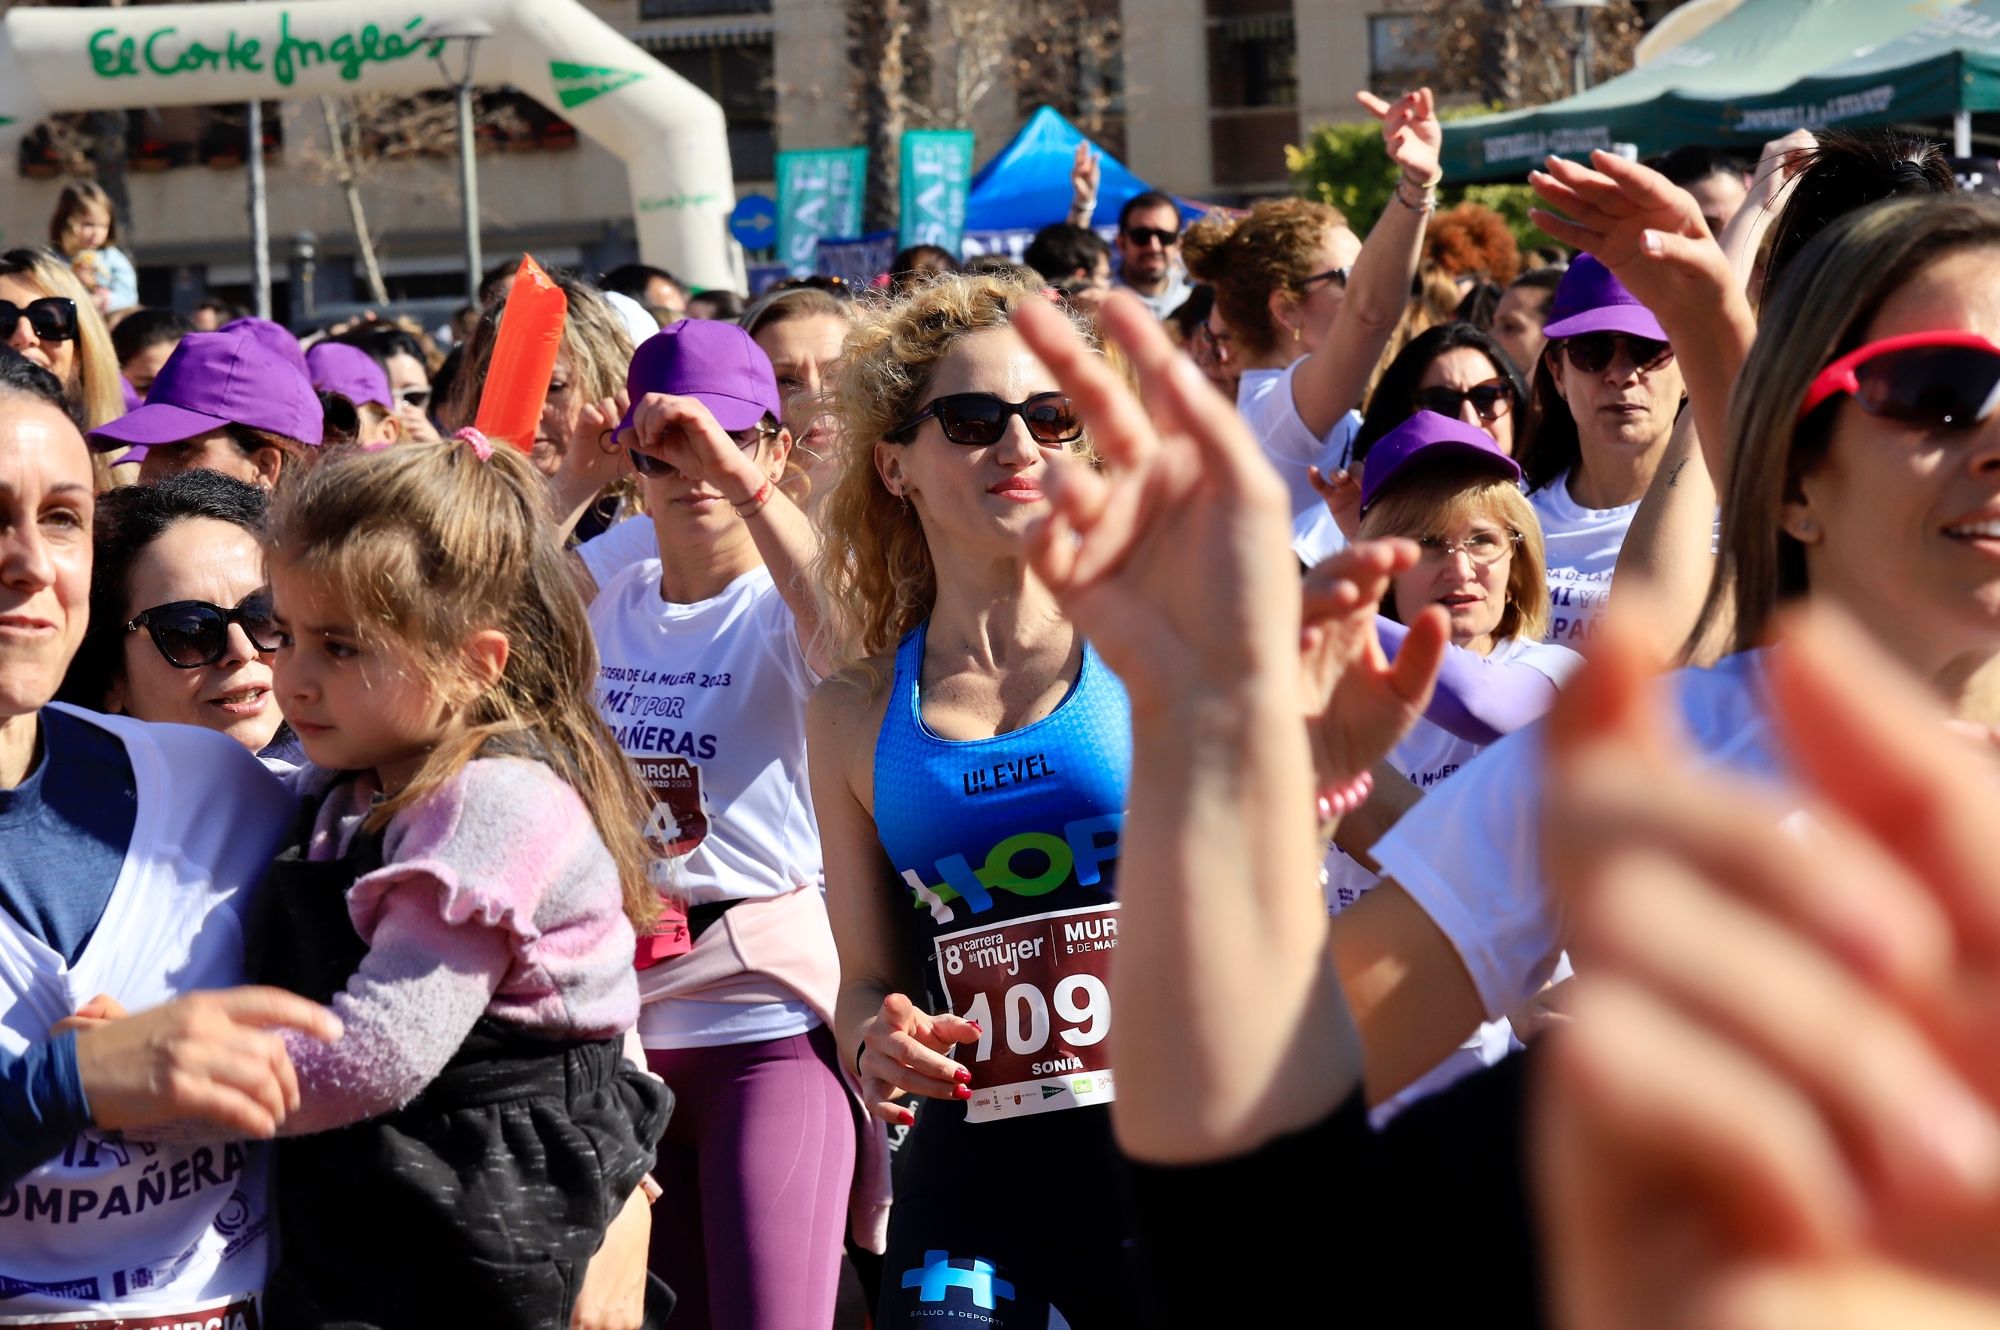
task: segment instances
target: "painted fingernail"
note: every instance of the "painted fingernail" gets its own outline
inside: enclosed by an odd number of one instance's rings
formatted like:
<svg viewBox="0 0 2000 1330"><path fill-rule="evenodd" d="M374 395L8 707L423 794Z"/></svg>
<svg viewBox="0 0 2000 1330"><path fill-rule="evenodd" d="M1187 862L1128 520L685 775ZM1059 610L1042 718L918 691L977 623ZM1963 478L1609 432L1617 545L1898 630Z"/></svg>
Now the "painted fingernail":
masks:
<svg viewBox="0 0 2000 1330"><path fill-rule="evenodd" d="M908 1110L899 1110L901 1124L907 1126L914 1125L915 1119L914 1113Z"/></svg>
<svg viewBox="0 0 2000 1330"><path fill-rule="evenodd" d="M1647 253L1656 255L1662 253L1664 246L1663 238L1659 232L1650 229L1643 232L1642 237L1642 247Z"/></svg>
<svg viewBox="0 0 2000 1330"><path fill-rule="evenodd" d="M969 1086L964 1084L960 1084L955 1087L954 1092L955 1097L961 1100L965 1100L971 1097L972 1092Z"/></svg>
<svg viewBox="0 0 2000 1330"><path fill-rule="evenodd" d="M954 1074L954 1080L962 1084L970 1083L971 1078L969 1070L961 1067L956 1070Z"/></svg>
<svg viewBox="0 0 2000 1330"><path fill-rule="evenodd" d="M983 1028L978 1021L968 1021L967 1023L976 1031L983 1034Z"/></svg>

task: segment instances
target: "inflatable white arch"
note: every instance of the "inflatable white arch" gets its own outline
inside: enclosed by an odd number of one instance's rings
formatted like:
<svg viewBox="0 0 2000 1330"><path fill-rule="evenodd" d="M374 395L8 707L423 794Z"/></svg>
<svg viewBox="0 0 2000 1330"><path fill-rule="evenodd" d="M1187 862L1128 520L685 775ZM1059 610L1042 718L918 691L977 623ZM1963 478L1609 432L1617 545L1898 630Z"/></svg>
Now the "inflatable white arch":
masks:
<svg viewBox="0 0 2000 1330"><path fill-rule="evenodd" d="M51 112L281 99L363 91L410 92L446 87L435 60L440 44L419 36L446 20L481 19L495 30L479 47L477 73L482 84L510 84L559 114L626 162L641 257L702 286L742 287L741 254L726 233L735 198L723 113L717 103L616 32L577 0L299 0L295 3L217 3L90 8L14 7L0 21L0 154L13 155L21 136Z"/></svg>

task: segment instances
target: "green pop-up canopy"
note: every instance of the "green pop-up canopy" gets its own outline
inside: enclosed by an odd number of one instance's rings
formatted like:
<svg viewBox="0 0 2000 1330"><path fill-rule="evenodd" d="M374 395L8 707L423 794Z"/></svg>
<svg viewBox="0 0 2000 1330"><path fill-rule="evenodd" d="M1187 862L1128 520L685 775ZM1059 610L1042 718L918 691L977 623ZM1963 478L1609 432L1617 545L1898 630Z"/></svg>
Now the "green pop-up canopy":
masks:
<svg viewBox="0 0 2000 1330"><path fill-rule="evenodd" d="M1962 111L2000 111L2000 0L1979 0L1936 16L1920 26L1768 95L1736 99L1719 109L1730 137L1766 140L1795 128L1849 127L1950 116ZM1700 141L1727 142L1728 137Z"/></svg>
<svg viewBox="0 0 2000 1330"><path fill-rule="evenodd" d="M1689 41L1668 50L1656 60L1563 101L1527 110L1446 123L1443 164L1448 178L1460 182L1519 177L1549 154L1578 155L1619 143L1633 143L1643 156L1689 142L1721 143L1749 138L1760 142L1776 134L1732 127L1735 110L1911 31L1925 21L1957 8L1963 0L1749 0Z"/></svg>

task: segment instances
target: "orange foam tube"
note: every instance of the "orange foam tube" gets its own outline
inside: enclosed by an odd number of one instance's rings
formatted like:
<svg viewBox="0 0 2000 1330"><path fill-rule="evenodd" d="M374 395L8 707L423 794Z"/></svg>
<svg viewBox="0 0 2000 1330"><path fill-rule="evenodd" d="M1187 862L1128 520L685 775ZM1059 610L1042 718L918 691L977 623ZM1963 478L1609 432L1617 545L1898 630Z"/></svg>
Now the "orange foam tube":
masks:
<svg viewBox="0 0 2000 1330"><path fill-rule="evenodd" d="M567 312L567 297L531 256L523 257L503 312L475 418L475 427L490 439L504 441L528 453L536 435L560 345Z"/></svg>

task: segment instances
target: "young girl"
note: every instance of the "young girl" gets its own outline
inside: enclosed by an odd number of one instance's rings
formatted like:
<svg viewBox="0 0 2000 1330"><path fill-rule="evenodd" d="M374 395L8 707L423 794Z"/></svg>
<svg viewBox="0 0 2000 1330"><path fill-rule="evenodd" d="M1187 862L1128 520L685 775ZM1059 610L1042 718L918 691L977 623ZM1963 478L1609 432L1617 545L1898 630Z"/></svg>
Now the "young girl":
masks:
<svg viewBox="0 0 2000 1330"><path fill-rule="evenodd" d="M305 1102L280 1147L282 1255L265 1298L269 1324L567 1326L579 1279L614 1217L647 1172L668 1111L664 1088L620 1059L619 1038L638 1017L633 931L657 909L645 879L638 791L591 706L597 663L583 611L546 518L542 482L521 454L470 439L349 453L308 474L273 512L267 554L279 642L274 682L311 762L296 779L309 798L298 841L273 868L265 976L342 1012L348 1035L337 1048L290 1045Z"/></svg>
<svg viewBox="0 0 2000 1330"><path fill-rule="evenodd" d="M64 187L50 222L50 242L91 293L92 301L100 313L109 314L138 305L136 274L130 259L116 247L117 233L115 211L108 193L93 181L77 181Z"/></svg>

